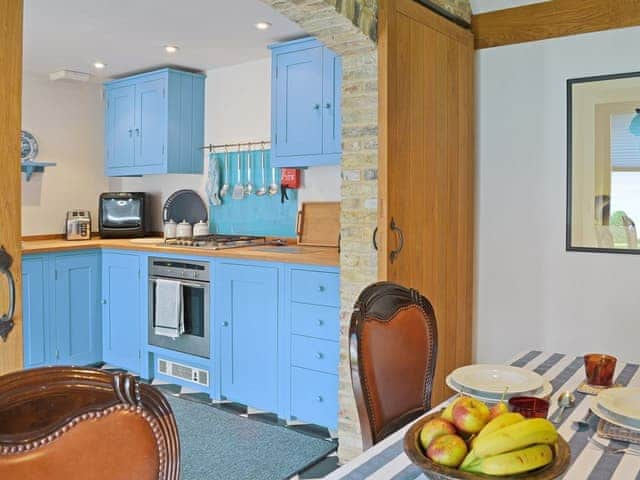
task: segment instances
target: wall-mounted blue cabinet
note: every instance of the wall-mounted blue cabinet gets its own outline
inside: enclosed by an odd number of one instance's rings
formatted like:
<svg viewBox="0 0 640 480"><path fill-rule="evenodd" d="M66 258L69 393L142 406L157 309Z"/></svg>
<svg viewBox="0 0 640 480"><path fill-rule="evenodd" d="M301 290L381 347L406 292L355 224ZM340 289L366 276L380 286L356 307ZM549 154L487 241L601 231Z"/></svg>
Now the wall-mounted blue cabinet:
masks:
<svg viewBox="0 0 640 480"><path fill-rule="evenodd" d="M279 280L280 268L266 264L252 264L218 263L215 268L215 278L217 305L217 314L220 336L221 394L226 398L244 403L258 409L275 412L278 407L278 352Z"/></svg>
<svg viewBox="0 0 640 480"><path fill-rule="evenodd" d="M149 174L184 173L203 173L203 152L200 148L204 141L204 75L167 68L116 80L105 83L106 112L105 117L105 172L107 176L133 176Z"/></svg>
<svg viewBox="0 0 640 480"><path fill-rule="evenodd" d="M278 167L306 167L320 165L339 164L341 156L341 93L342 69L341 58L313 37L270 46L272 54L272 165Z"/></svg>
<svg viewBox="0 0 640 480"><path fill-rule="evenodd" d="M102 259L102 319L103 359L106 363L138 373L141 372L143 355L141 334L144 326L142 309L144 301L141 286L141 260L139 255L108 251L104 251Z"/></svg>
<svg viewBox="0 0 640 480"><path fill-rule="evenodd" d="M23 292L24 312L24 361L25 367L62 364L85 365L101 361L102 356L101 323L99 304L100 292L100 257L98 251L34 256L25 256L23 262L25 285Z"/></svg>

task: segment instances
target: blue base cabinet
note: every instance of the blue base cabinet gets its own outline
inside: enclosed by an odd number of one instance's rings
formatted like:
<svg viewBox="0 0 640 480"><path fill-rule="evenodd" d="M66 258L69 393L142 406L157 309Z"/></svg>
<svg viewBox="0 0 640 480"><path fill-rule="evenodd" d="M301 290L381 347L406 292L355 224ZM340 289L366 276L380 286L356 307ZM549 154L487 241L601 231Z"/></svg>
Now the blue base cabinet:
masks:
<svg viewBox="0 0 640 480"><path fill-rule="evenodd" d="M173 173L202 174L204 155L200 148L204 141L204 75L167 68L112 81L105 83L106 110L105 115L105 175L110 176L138 176L148 174L164 174Z"/></svg>
<svg viewBox="0 0 640 480"><path fill-rule="evenodd" d="M48 339L50 335L50 323L48 319L48 296L45 291L47 260L44 256L24 256L22 264L22 283L23 317L24 366L28 368L41 367L50 364L51 357Z"/></svg>
<svg viewBox="0 0 640 480"><path fill-rule="evenodd" d="M218 263L215 268L217 308L217 321L220 338L221 393L225 398L247 404L258 409L274 412L278 409L278 332L280 267L271 264Z"/></svg>
<svg viewBox="0 0 640 480"><path fill-rule="evenodd" d="M141 279L141 260L140 255L108 251L104 251L102 259L102 321L103 359L106 363L138 373L142 372L142 332L147 323L143 321L143 301Z"/></svg>
<svg viewBox="0 0 640 480"><path fill-rule="evenodd" d="M271 164L275 167L305 167L340 163L341 155L341 98L342 66L340 57L313 37L270 46L272 53L272 151Z"/></svg>
<svg viewBox="0 0 640 480"><path fill-rule="evenodd" d="M101 319L99 306L100 290L100 252L91 251L86 252L36 256L25 256L23 262L26 286L23 291L24 315L24 367L34 367L48 365L83 365L100 362L102 358L102 346Z"/></svg>

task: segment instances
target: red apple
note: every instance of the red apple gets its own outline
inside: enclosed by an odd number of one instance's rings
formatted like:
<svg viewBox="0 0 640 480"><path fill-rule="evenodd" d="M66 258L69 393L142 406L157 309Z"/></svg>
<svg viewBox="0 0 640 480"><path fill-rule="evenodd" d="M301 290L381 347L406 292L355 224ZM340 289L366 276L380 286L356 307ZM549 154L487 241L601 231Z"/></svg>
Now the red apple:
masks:
<svg viewBox="0 0 640 480"><path fill-rule="evenodd" d="M490 418L490 413L489 409L485 403L479 400L469 397L462 397L455 403L452 414L455 426L464 433L478 433L488 422Z"/></svg>
<svg viewBox="0 0 640 480"><path fill-rule="evenodd" d="M501 401L491 407L490 410L490 420L492 420L500 415L504 414L509 412L509 409L507 405L504 401Z"/></svg>
<svg viewBox="0 0 640 480"><path fill-rule="evenodd" d="M426 451L433 440L440 436L447 434L456 434L456 429L454 425L448 421L441 418L434 418L423 425L420 434L420 442L424 450Z"/></svg>
<svg viewBox="0 0 640 480"><path fill-rule="evenodd" d="M466 456L468 451L468 448L464 440L459 436L451 434L445 434L432 441L427 451L427 456L434 462L446 466L456 468L460 465Z"/></svg>

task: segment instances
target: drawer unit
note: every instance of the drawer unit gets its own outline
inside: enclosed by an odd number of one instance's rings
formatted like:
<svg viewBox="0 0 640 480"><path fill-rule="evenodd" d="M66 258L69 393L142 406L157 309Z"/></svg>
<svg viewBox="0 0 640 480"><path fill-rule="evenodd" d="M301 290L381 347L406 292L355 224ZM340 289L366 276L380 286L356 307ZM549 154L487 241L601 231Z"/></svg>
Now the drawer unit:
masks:
<svg viewBox="0 0 640 480"><path fill-rule="evenodd" d="M338 414L338 375L323 373L296 367L291 367L292 390L291 399L291 415L300 420L326 426L332 429L337 428Z"/></svg>
<svg viewBox="0 0 640 480"><path fill-rule="evenodd" d="M312 338L298 335L292 335L292 344L291 348L292 354L292 365L333 374L337 374L339 358L339 343L337 342Z"/></svg>
<svg viewBox="0 0 640 480"><path fill-rule="evenodd" d="M292 333L312 337L335 341L339 341L339 309L335 307L320 306L300 303L291 303L291 315Z"/></svg>
<svg viewBox="0 0 640 480"><path fill-rule="evenodd" d="M333 273L305 270L300 270L294 269L291 273L292 295L292 301L297 302L336 307L339 307L339 275Z"/></svg>

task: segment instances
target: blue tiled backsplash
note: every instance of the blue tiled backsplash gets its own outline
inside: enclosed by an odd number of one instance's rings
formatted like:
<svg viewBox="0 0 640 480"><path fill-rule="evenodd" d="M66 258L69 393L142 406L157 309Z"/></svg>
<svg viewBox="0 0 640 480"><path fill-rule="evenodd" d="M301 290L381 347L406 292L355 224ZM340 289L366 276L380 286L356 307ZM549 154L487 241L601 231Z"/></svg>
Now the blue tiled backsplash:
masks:
<svg viewBox="0 0 640 480"><path fill-rule="evenodd" d="M267 195L261 196L253 194L240 200L232 200L233 187L237 182L237 168L238 152L229 152L229 172L225 172L225 153L210 154L210 162L214 161L220 177L220 187L227 178L230 186L228 194L222 198L222 205L215 206L210 203L210 232L215 233L257 235L280 237L296 237L296 221L298 205L298 192L294 190L287 190L288 200L281 204L280 183L280 170L276 169L276 183L278 187L278 194L271 196ZM251 152L252 178L255 191L262 186L261 171L261 149ZM241 182L244 186L247 182L247 152L243 151L241 155ZM265 176L267 189L271 181L270 150L265 150Z"/></svg>

